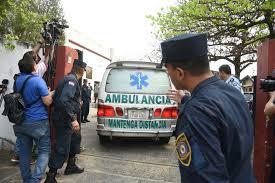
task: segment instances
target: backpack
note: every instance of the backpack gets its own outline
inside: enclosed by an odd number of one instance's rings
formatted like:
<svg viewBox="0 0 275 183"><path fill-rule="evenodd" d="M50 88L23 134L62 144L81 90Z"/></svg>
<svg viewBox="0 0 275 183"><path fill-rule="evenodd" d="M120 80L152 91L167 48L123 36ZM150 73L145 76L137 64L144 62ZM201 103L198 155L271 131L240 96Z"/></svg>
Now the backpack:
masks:
<svg viewBox="0 0 275 183"><path fill-rule="evenodd" d="M2 115L7 116L10 122L16 124L16 125L20 125L22 122L24 118L24 113L26 106L23 100L23 92L25 88L27 81L33 77L35 76L30 76L25 79L21 88L19 92L16 91L16 79L15 77L14 92L12 93L6 94L4 97L4 103L5 101L4 110L2 114ZM29 106L37 102L37 99L36 101L29 104L27 105Z"/></svg>

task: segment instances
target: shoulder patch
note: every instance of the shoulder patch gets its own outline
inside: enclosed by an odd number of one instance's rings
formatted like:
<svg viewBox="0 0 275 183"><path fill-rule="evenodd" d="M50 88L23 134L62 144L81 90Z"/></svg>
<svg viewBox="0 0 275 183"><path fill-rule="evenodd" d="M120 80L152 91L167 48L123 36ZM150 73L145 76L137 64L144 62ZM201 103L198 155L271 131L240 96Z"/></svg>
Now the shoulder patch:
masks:
<svg viewBox="0 0 275 183"><path fill-rule="evenodd" d="M235 82L232 82L232 86L237 87L239 85Z"/></svg>
<svg viewBox="0 0 275 183"><path fill-rule="evenodd" d="M191 147L185 134L183 133L179 135L176 140L176 147L178 158L182 165L187 166L189 166L191 162L191 157L192 159L191 154L192 152Z"/></svg>
<svg viewBox="0 0 275 183"><path fill-rule="evenodd" d="M67 83L72 86L76 85L73 83L75 82L70 81Z"/></svg>

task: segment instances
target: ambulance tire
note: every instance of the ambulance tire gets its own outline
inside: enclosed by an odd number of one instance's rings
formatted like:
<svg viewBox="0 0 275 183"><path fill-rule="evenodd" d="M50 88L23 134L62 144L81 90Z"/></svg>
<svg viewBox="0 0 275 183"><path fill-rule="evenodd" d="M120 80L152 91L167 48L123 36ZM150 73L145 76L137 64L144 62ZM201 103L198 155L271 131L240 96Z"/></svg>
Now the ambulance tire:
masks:
<svg viewBox="0 0 275 183"><path fill-rule="evenodd" d="M159 143L162 144L168 144L170 140L170 137L162 137L160 138L159 139Z"/></svg>
<svg viewBox="0 0 275 183"><path fill-rule="evenodd" d="M98 135L100 144L102 145L106 144L109 140L109 137L107 136Z"/></svg>

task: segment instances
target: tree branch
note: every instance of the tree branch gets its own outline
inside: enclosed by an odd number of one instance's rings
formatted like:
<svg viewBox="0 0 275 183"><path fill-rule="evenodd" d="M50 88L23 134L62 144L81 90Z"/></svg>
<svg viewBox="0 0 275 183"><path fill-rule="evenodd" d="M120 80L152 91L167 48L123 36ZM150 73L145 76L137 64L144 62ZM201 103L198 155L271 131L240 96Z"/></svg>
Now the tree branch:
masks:
<svg viewBox="0 0 275 183"><path fill-rule="evenodd" d="M244 66L240 68L240 72L241 72L245 69L250 65L253 63L249 63Z"/></svg>

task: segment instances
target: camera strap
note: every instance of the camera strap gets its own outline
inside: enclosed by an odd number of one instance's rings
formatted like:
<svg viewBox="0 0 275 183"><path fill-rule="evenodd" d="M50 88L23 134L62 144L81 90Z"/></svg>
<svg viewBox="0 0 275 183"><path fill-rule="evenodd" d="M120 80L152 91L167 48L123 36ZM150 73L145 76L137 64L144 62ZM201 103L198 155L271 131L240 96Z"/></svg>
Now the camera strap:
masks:
<svg viewBox="0 0 275 183"><path fill-rule="evenodd" d="M25 89L27 81L34 77L37 77L35 76L31 76L33 75L29 76L25 79L21 88L18 93L20 93L22 96L23 98L23 93ZM26 107L30 107L32 105L36 103L40 100L41 97L38 97L36 100L28 104L26 104ZM16 80L15 82L15 90L16 88Z"/></svg>

